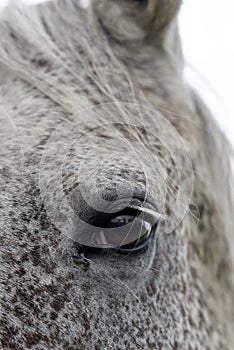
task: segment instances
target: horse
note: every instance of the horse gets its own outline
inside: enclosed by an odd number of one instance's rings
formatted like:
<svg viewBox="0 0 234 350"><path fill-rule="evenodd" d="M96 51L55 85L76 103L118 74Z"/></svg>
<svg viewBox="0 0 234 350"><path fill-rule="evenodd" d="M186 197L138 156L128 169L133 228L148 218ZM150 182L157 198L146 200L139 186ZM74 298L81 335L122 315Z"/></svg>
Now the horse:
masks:
<svg viewBox="0 0 234 350"><path fill-rule="evenodd" d="M57 0L29 7L14 1L0 15L0 171L1 283L0 334L1 348L5 350L45 350L49 349L84 350L88 349L219 350L231 350L233 343L234 303L233 272L233 183L230 164L232 149L203 101L184 79L184 62L177 17L182 0L92 0L86 9L75 0Z"/></svg>

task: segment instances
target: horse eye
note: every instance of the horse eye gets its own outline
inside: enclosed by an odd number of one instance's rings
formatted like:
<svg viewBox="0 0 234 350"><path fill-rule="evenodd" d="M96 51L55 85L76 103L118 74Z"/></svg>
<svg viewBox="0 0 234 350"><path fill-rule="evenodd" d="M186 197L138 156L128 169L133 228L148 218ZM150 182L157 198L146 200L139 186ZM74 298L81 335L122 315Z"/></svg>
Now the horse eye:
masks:
<svg viewBox="0 0 234 350"><path fill-rule="evenodd" d="M154 230L156 224L153 221L151 215L146 215L138 210L131 208L127 208L120 212L115 216L112 216L105 220L105 227L100 228L93 234L91 238L90 245L92 248L103 249L112 249L117 250L123 252L128 252L137 251L147 246L151 234Z"/></svg>

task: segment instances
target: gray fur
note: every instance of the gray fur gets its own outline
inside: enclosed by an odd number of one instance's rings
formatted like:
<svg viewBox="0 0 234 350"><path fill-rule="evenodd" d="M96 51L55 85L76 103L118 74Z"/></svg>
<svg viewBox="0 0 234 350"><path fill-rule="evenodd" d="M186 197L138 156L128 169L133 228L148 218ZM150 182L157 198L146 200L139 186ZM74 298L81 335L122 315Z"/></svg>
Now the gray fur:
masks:
<svg viewBox="0 0 234 350"><path fill-rule="evenodd" d="M80 9L75 0L63 0L32 7L13 4L2 13L0 25L0 175L1 280L0 336L2 349L69 350L96 349L232 350L233 341L233 255L232 251L233 215L233 187L229 162L230 148L202 101L183 80L183 59L177 27L176 16L180 1L94 0L88 11ZM124 256L117 254L94 257L89 264L83 265L72 258L77 252L81 225L80 216L91 218L93 207L99 206L104 212L106 203L113 204L114 187L119 189L118 195L123 199L131 194L131 185L139 196L147 192L150 203L169 219L161 222L148 249L140 254ZM93 188L92 175L96 170L98 174Z"/></svg>

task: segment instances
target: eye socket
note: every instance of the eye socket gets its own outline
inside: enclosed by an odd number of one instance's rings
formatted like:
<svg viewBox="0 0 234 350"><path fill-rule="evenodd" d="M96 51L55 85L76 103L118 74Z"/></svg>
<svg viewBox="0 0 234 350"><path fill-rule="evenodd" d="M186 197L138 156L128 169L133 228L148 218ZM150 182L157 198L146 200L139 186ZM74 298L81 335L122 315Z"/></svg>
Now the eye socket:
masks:
<svg viewBox="0 0 234 350"><path fill-rule="evenodd" d="M138 251L146 247L147 247L149 241L152 234L156 228L158 220L152 215L146 212L144 212L142 208L137 208L130 207L112 215L108 215L105 219L99 218L98 222L102 227L97 228L90 238L90 245L84 247L86 252L92 252L96 253L111 250L115 250L119 252L129 252ZM99 222L103 220L105 223Z"/></svg>

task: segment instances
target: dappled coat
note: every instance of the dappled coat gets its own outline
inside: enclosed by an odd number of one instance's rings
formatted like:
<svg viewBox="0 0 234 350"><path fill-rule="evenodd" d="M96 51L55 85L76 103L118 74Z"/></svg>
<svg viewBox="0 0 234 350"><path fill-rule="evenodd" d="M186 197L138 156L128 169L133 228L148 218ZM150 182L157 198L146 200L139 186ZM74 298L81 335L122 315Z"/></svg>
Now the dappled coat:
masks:
<svg viewBox="0 0 234 350"><path fill-rule="evenodd" d="M80 350L84 349L223 350L233 349L233 254L231 236L233 232L233 190L229 163L230 147L201 100L183 80L183 59L177 27L176 16L181 0L93 0L88 9L81 9L76 0L59 0L30 7L14 3L1 14L0 23L0 295L0 349L24 350L29 349Z"/></svg>

